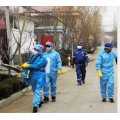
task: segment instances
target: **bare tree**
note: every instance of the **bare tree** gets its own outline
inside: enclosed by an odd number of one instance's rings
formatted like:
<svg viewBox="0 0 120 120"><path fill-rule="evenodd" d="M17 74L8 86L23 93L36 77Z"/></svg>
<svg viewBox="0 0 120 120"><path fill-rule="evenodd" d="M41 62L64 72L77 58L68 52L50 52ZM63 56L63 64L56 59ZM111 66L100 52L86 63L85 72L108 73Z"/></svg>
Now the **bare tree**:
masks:
<svg viewBox="0 0 120 120"><path fill-rule="evenodd" d="M30 18L32 17L28 16L28 12L30 7L29 5L26 10L25 14L20 15L19 12L19 8L16 7L15 11L13 12L14 14L13 13L13 18L11 19L10 17L10 26L12 35L11 39L13 39L16 41L12 41L11 48L14 47L15 47L14 45L16 44L16 47L14 52L13 52L12 56L9 57L9 60L7 56L9 55L9 51L6 51L2 50L2 52L4 55L3 57L8 59L8 61L10 61L14 58L17 53L19 54L19 65L23 64L22 63L21 52L21 47L25 45L24 44L29 40L30 44L28 48L28 51L30 51L31 42L34 37L33 34L33 32L31 31L26 30L26 28L28 28L29 21L32 19ZM17 36L14 34L13 23L16 27L15 31L16 30L18 30L18 36ZM20 25L21 23L20 24L20 18L23 18L22 28ZM6 49L9 44L7 42L5 45ZM12 8L14 7L10 7L11 10L9 11L11 11L15 10ZM29 39L27 39L27 36L29 36ZM28 18L29 20L27 20ZM16 21L18 22L15 22ZM23 37L24 36L26 37Z"/></svg>
<svg viewBox="0 0 120 120"><path fill-rule="evenodd" d="M90 33L94 38L95 39L96 39L95 35L96 31L99 27L100 23L100 19L101 20L99 16L100 16L100 12L98 11L100 11L102 7L100 6L101 7L89 6L90 7L86 6L88 7L84 6L80 6L76 9L78 9L80 15L79 18L79 24L77 24L77 34L79 41L83 41L86 48L88 48L88 42Z"/></svg>

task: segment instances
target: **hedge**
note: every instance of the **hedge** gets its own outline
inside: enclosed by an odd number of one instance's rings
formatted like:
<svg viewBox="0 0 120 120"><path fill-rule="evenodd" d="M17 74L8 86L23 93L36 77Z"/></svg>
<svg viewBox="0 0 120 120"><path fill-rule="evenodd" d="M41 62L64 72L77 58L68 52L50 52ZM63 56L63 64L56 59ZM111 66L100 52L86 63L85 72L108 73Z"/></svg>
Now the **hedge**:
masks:
<svg viewBox="0 0 120 120"><path fill-rule="evenodd" d="M94 53L94 49L93 51L89 50L86 52L89 54L93 54Z"/></svg>
<svg viewBox="0 0 120 120"><path fill-rule="evenodd" d="M10 95L15 93L26 87L25 83L20 82L18 78L15 76L8 77L8 75L3 75L5 74L1 75L0 74L1 78L3 78L1 82L0 83L0 99L3 99L9 97Z"/></svg>
<svg viewBox="0 0 120 120"><path fill-rule="evenodd" d="M97 46L101 46L101 42L99 42L98 41Z"/></svg>
<svg viewBox="0 0 120 120"><path fill-rule="evenodd" d="M63 57L62 55L61 59L62 63L62 66L68 65L68 57Z"/></svg>

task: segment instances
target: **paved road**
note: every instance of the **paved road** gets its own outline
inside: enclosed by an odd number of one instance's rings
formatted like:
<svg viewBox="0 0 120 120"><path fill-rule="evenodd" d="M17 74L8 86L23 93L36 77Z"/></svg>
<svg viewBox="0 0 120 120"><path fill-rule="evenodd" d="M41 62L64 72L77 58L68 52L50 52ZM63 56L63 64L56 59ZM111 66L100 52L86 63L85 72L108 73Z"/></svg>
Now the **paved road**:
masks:
<svg viewBox="0 0 120 120"><path fill-rule="evenodd" d="M87 68L86 84L85 84L81 86L77 86L76 75L75 69L72 69L68 72L59 76L58 78L57 85L58 86L57 93L57 100L55 103L51 102L51 98L50 97L50 102L42 105L42 107L38 109L38 113L116 113L117 111L117 66L115 62L114 61L115 77L115 84L114 95L115 103L110 103L108 99L106 103L101 102L102 98L101 97L100 90L100 86L98 74L95 67L96 59L98 52L101 51L101 47L99 47L94 55L92 55L92 59ZM31 91L26 94L6 107L0 109L0 113L31 113L32 111L32 105L33 95L32 91ZM118 50L115 48L112 50L116 52Z"/></svg>

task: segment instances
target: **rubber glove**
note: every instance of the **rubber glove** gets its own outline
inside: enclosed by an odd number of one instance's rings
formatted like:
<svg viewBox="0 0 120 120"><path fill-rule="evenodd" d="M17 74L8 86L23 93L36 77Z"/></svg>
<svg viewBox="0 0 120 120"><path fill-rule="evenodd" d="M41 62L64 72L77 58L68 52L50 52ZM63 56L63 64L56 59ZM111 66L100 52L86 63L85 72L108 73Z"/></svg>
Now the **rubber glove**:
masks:
<svg viewBox="0 0 120 120"><path fill-rule="evenodd" d="M58 70L58 75L62 74L61 73L61 70Z"/></svg>
<svg viewBox="0 0 120 120"><path fill-rule="evenodd" d="M21 72L16 75L18 76L16 77L21 78Z"/></svg>
<svg viewBox="0 0 120 120"><path fill-rule="evenodd" d="M96 70L98 71L98 75L101 79L102 78L102 74L100 69Z"/></svg>
<svg viewBox="0 0 120 120"><path fill-rule="evenodd" d="M29 68L30 64L25 63L21 66L26 69Z"/></svg>

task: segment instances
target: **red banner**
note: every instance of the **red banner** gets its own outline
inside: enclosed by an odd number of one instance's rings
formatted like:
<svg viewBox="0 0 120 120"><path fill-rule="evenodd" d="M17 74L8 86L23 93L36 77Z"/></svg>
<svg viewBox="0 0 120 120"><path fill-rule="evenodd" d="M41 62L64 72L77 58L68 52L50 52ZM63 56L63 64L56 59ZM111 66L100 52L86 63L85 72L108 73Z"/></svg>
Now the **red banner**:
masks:
<svg viewBox="0 0 120 120"><path fill-rule="evenodd" d="M50 42L55 43L53 42L54 38L54 35L50 36L48 35L44 35L46 36L41 36L41 45L45 46L44 47L43 51L46 51L46 45L45 47L46 43L46 42Z"/></svg>

